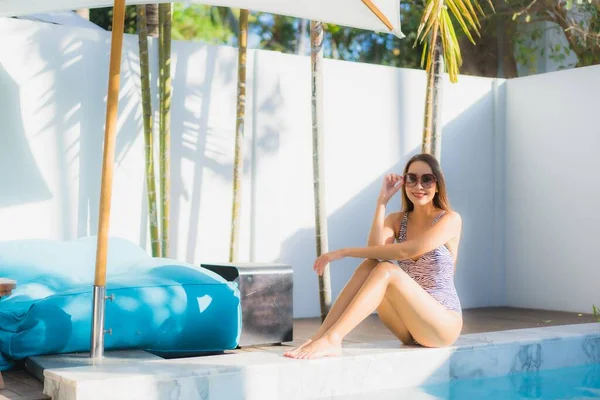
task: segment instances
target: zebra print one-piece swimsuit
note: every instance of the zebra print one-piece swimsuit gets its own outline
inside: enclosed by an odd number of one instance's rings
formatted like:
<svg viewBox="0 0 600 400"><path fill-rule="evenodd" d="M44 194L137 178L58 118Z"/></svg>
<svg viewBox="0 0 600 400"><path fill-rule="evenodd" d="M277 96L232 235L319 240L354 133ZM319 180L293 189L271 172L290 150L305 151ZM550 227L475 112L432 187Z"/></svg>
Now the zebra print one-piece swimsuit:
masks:
<svg viewBox="0 0 600 400"><path fill-rule="evenodd" d="M435 249L424 254L415 262L411 259L399 260L398 265L426 291L436 300L448 309L462 314L460 301L455 288L454 281L454 263L452 254L446 246L443 245ZM406 241L406 235L408 216L408 212L406 212L402 219L398 235L396 239L400 243ZM436 217L432 223L433 226L445 213L444 210L440 215Z"/></svg>

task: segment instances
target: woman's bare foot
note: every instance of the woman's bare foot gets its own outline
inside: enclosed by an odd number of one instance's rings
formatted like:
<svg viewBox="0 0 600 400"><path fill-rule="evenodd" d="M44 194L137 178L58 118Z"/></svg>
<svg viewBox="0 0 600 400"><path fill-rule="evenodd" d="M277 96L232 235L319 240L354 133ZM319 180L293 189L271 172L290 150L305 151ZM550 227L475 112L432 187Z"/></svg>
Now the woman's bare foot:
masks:
<svg viewBox="0 0 600 400"><path fill-rule="evenodd" d="M284 353L284 356L295 358L294 356L308 345L313 342L319 339L324 335L318 331L312 338L306 341L301 345L291 350Z"/></svg>
<svg viewBox="0 0 600 400"><path fill-rule="evenodd" d="M341 355L342 352L341 341L335 340L330 336L323 336L323 337L309 343L305 344L303 348L294 353L291 357L299 359L311 359L324 357Z"/></svg>
<svg viewBox="0 0 600 400"><path fill-rule="evenodd" d="M283 355L287 357L295 358L296 353L297 354L313 341L315 339L309 339L301 345L289 351L285 352L284 353Z"/></svg>

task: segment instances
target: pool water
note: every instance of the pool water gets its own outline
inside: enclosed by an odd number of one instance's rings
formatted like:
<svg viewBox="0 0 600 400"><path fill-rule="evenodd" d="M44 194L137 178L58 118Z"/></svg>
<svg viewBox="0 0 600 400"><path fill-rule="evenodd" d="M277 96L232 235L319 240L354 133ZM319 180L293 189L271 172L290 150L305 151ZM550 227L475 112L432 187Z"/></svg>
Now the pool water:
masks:
<svg viewBox="0 0 600 400"><path fill-rule="evenodd" d="M344 400L398 400L402 399L413 400L520 400L565 400L600 399L600 364L587 365L550 370L525 372L504 376L489 378L475 378L454 380L450 382L389 391L377 392L331 397L327 399Z"/></svg>
<svg viewBox="0 0 600 400"><path fill-rule="evenodd" d="M448 383L424 386L419 388L422 394L429 394L425 398L436 399L480 399L491 400L538 399L548 400L569 399L600 399L600 363L580 366L563 368L551 370L533 371L504 376L489 378L476 378L456 380Z"/></svg>

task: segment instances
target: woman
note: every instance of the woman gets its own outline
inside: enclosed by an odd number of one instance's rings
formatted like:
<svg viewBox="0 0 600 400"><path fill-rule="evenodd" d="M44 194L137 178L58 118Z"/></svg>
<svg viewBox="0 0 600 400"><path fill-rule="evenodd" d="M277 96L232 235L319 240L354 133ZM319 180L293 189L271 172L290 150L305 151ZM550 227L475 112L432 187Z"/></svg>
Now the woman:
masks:
<svg viewBox="0 0 600 400"><path fill-rule="evenodd" d="M313 268L320 276L327 264L345 257L355 257L364 259L340 294L317 333L303 345L285 353L287 357L305 359L336 355L341 353L342 339L363 320L377 309L380 320L405 344L418 344L428 347L443 347L453 344L462 331L462 315L460 302L454 286L454 274L462 224L460 215L450 209L443 175L438 161L432 155L420 154L411 158L406 165L403 176L392 174L386 175L377 203L367 248L347 248L325 253L316 259ZM403 211L385 216L386 204L402 188Z"/></svg>

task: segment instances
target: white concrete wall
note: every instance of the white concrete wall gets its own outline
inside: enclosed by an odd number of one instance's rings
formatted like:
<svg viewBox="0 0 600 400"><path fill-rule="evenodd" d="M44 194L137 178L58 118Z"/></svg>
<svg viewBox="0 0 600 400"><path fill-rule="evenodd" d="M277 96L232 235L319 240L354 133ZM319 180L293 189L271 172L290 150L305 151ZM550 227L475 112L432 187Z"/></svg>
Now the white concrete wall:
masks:
<svg viewBox="0 0 600 400"><path fill-rule="evenodd" d="M5 19L0 25L0 126L4 138L0 151L0 240L26 237L71 238L96 233L110 35L103 32ZM312 182L310 102L310 62L308 58L263 51L249 53L244 195L241 246L241 260L289 262L295 269L295 317L318 316L317 278L311 268L315 255ZM389 171L400 172L408 158L420 150L425 80L424 72L326 60L325 65L325 168L330 249L365 244L381 179ZM177 42L173 43L172 162L172 257L191 262L225 261L228 256L235 121L236 49ZM444 133L442 163L448 180L451 203L463 216L465 226L455 281L465 308L505 304L502 209L503 170L503 86L492 80L461 76L459 84L446 83L444 94ZM110 232L148 247L143 142L136 35L125 37L115 179ZM337 295L360 260L346 260L332 265L333 295ZM390 205L391 212L400 206L398 197Z"/></svg>
<svg viewBox="0 0 600 400"><path fill-rule="evenodd" d="M600 144L600 126L596 120L600 104L597 93L600 86L600 67L594 66L507 81L506 172L506 262L508 304L512 306L562 310L578 312L591 312L593 304L600 304L598 285L600 281L600 271L594 252L600 237L600 214L597 210L600 193L598 174L600 164L597 155Z"/></svg>

